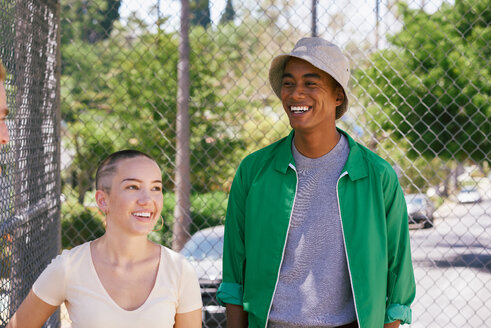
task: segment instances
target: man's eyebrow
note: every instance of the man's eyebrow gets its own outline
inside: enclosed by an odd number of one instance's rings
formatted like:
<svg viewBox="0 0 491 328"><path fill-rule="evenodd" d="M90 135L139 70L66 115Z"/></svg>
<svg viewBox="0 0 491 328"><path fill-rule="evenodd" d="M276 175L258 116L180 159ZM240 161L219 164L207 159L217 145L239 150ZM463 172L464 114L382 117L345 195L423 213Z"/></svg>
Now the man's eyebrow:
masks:
<svg viewBox="0 0 491 328"><path fill-rule="evenodd" d="M289 73L285 73L282 75L282 79L288 77L293 78L293 75Z"/></svg>
<svg viewBox="0 0 491 328"><path fill-rule="evenodd" d="M304 74L303 77L306 78L316 78L320 79L322 77L319 74L315 73L306 73L308 74Z"/></svg>
<svg viewBox="0 0 491 328"><path fill-rule="evenodd" d="M142 182L142 180L135 178L126 178L121 181L121 183L128 181ZM162 185L162 181L160 180L155 180L151 182L154 183L161 183Z"/></svg>

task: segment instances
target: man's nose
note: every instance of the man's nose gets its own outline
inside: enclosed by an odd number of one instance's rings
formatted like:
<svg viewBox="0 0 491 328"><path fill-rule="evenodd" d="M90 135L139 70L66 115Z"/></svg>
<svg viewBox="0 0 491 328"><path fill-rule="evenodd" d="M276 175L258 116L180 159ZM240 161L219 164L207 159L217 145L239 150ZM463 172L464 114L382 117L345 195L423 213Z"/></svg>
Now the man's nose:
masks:
<svg viewBox="0 0 491 328"><path fill-rule="evenodd" d="M7 144L9 141L9 134L8 129L5 123L6 122L0 122L0 144Z"/></svg>
<svg viewBox="0 0 491 328"><path fill-rule="evenodd" d="M298 84L294 87L292 94L292 98L296 99L301 98L303 98L305 95L305 91L302 85Z"/></svg>

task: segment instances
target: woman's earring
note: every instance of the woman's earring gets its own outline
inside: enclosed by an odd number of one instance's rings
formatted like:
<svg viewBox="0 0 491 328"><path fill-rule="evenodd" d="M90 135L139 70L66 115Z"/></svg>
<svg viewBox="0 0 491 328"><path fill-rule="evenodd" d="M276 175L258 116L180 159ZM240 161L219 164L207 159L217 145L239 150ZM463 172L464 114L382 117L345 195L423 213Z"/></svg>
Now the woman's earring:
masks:
<svg viewBox="0 0 491 328"><path fill-rule="evenodd" d="M151 231L156 232L157 232L161 230L162 229L164 224L164 220L162 216L160 216L161 222L160 227L158 229L154 229Z"/></svg>
<svg viewBox="0 0 491 328"><path fill-rule="evenodd" d="M103 225L106 230L107 227L107 216L109 211L106 209L104 209L103 212L104 216Z"/></svg>

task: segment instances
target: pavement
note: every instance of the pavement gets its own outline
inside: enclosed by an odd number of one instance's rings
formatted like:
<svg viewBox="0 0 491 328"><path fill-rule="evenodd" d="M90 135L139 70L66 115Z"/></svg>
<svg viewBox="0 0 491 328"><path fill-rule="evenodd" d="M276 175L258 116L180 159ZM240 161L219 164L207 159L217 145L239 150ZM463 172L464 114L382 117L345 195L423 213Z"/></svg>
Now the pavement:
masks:
<svg viewBox="0 0 491 328"><path fill-rule="evenodd" d="M457 328L467 327L471 328L490 327L491 317L491 246L491 184L488 178L484 178L477 184L483 198L480 203L463 204L457 203L453 197L449 198L435 213L434 227L429 229L410 230L414 271L417 285L417 295L412 307L413 315L413 323L408 327L415 328L432 327Z"/></svg>

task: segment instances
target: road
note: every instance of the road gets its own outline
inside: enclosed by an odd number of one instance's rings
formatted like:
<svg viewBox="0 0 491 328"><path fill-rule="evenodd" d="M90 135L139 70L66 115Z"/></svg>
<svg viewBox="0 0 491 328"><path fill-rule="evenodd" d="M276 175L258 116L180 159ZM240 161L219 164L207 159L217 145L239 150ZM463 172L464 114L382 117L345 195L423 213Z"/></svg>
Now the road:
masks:
<svg viewBox="0 0 491 328"><path fill-rule="evenodd" d="M410 328L435 327L455 328L472 327L490 327L491 318L491 187L488 179L479 185L483 199L480 203L470 204L459 204L448 200L435 212L435 223L434 228L410 230L414 270L417 283L417 293L413 308L413 321Z"/></svg>

